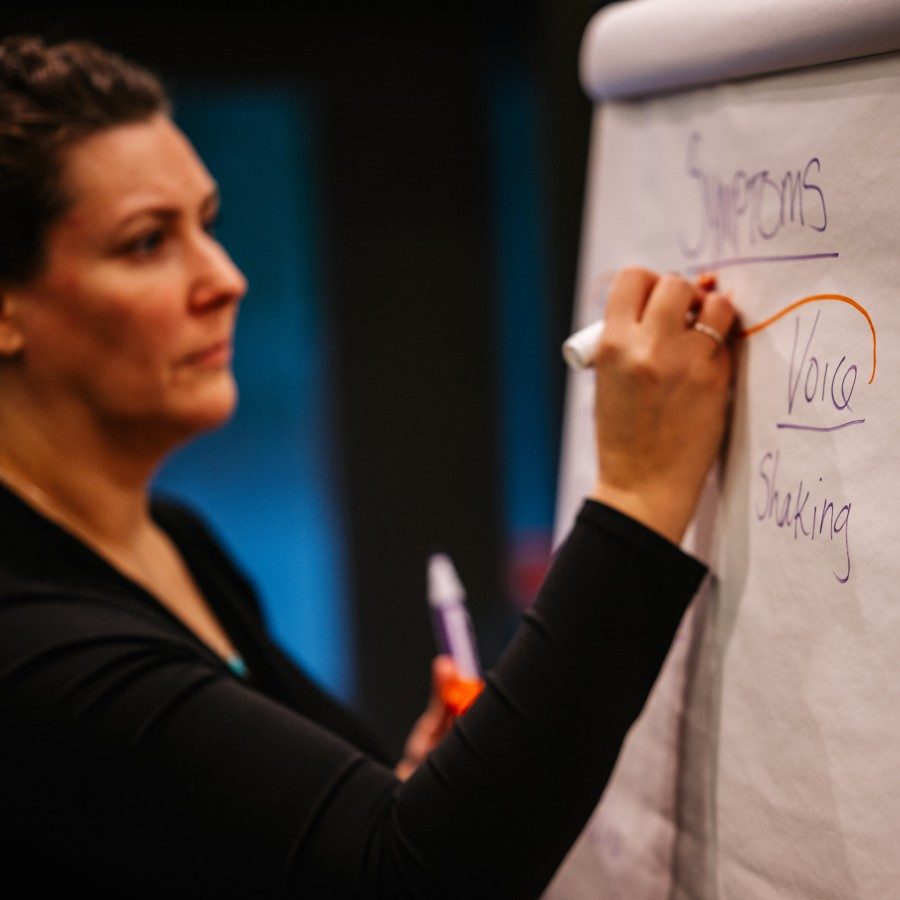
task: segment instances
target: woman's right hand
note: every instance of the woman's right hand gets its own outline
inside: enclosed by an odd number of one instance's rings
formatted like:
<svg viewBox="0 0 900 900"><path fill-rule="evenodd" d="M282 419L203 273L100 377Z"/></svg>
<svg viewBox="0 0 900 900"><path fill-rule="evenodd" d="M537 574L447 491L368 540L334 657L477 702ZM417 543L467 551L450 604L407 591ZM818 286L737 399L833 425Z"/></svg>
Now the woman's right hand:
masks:
<svg viewBox="0 0 900 900"><path fill-rule="evenodd" d="M630 515L675 543L680 542L697 503L707 473L716 456L724 434L734 354L727 338L735 324L735 311L728 297L673 274L659 275L641 268L626 268L617 275L607 301L604 331L595 357L596 379L595 415L600 477L592 497ZM723 347L711 336L691 327L696 320L727 339Z"/></svg>

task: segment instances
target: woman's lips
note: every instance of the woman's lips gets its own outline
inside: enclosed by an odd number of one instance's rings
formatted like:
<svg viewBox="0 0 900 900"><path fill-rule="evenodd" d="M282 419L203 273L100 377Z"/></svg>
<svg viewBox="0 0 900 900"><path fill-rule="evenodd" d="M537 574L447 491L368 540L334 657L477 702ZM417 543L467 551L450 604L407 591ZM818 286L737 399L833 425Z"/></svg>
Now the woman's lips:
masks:
<svg viewBox="0 0 900 900"><path fill-rule="evenodd" d="M181 365L197 365L203 367L217 367L230 364L232 355L232 348L230 339L225 339L186 356L181 361Z"/></svg>

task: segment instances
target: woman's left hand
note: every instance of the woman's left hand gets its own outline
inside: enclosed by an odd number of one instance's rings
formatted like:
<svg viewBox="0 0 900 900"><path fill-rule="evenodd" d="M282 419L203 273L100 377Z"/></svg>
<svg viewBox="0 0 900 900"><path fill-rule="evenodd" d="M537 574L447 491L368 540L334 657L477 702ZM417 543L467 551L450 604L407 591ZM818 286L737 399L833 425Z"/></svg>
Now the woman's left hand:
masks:
<svg viewBox="0 0 900 900"><path fill-rule="evenodd" d="M432 686L430 698L426 709L416 722L406 742L402 758L395 768L395 774L401 780L406 780L437 745L449 730L455 717L452 711L442 698L443 688L459 676L458 668L450 656L439 655L432 661Z"/></svg>

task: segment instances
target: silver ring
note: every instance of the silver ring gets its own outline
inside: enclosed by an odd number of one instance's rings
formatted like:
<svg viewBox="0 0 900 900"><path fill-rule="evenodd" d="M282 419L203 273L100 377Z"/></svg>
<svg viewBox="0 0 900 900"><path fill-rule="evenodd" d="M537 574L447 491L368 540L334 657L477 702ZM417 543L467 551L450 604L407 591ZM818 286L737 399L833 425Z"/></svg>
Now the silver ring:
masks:
<svg viewBox="0 0 900 900"><path fill-rule="evenodd" d="M710 338L720 347L725 347L725 338L720 332L708 325L699 321L695 321L692 326L693 330L705 335Z"/></svg>

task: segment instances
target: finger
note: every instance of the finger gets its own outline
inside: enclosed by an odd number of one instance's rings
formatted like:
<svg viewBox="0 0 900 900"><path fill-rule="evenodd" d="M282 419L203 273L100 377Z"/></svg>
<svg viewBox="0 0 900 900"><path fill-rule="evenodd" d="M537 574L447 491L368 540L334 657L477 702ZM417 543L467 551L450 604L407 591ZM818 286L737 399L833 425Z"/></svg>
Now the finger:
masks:
<svg viewBox="0 0 900 900"><path fill-rule="evenodd" d="M443 681L458 674L458 668L452 656L445 654L439 654L433 658L431 667L432 671L432 679L435 683Z"/></svg>
<svg viewBox="0 0 900 900"><path fill-rule="evenodd" d="M430 717L429 721L441 723L449 717L452 718L453 714L450 691L452 684L460 678L459 669L452 657L445 655L439 655L432 660L432 686L428 703L424 715Z"/></svg>
<svg viewBox="0 0 900 900"><path fill-rule="evenodd" d="M433 724L429 721L428 714L423 714L417 722L406 744L404 757L414 765L418 765L427 754L431 743L430 736L433 730Z"/></svg>
<svg viewBox="0 0 900 900"><path fill-rule="evenodd" d="M722 341L726 342L735 322L736 311L728 296L719 292L711 292L705 298L696 318L696 322L709 329L721 337ZM702 329L696 329L698 338L706 340L713 352L717 352L721 346L714 340L710 340L713 336L708 333L704 334Z"/></svg>
<svg viewBox="0 0 900 900"><path fill-rule="evenodd" d="M736 310L728 294L716 291L708 294L705 298L696 319L713 328L726 337L731 333L736 317Z"/></svg>
<svg viewBox="0 0 900 900"><path fill-rule="evenodd" d="M667 273L660 278L650 294L642 320L649 325L665 332L680 332L684 330L685 320L691 308L702 303L704 296L697 287L686 279L674 273Z"/></svg>
<svg viewBox="0 0 900 900"><path fill-rule="evenodd" d="M435 657L432 661L432 687L431 696L433 702L436 698L439 700L446 685L450 682L459 677L459 673L458 668L453 658L448 655L442 654Z"/></svg>
<svg viewBox="0 0 900 900"><path fill-rule="evenodd" d="M417 720L407 740L404 750L404 758L408 759L417 764L423 760L448 730L452 717L443 709L429 707Z"/></svg>
<svg viewBox="0 0 900 900"><path fill-rule="evenodd" d="M616 275L607 299L605 317L608 324L614 327L621 324L636 322L640 319L649 295L658 281L658 276L649 270L638 267L626 267Z"/></svg>
<svg viewBox="0 0 900 900"><path fill-rule="evenodd" d="M717 276L711 272L705 272L698 275L695 283L699 291L706 293L715 290L717 286Z"/></svg>
<svg viewBox="0 0 900 900"><path fill-rule="evenodd" d="M696 288L695 299L686 315L685 322L691 328L696 320L701 306L706 295L717 290L717 277L714 273L706 272L697 276L694 283Z"/></svg>

